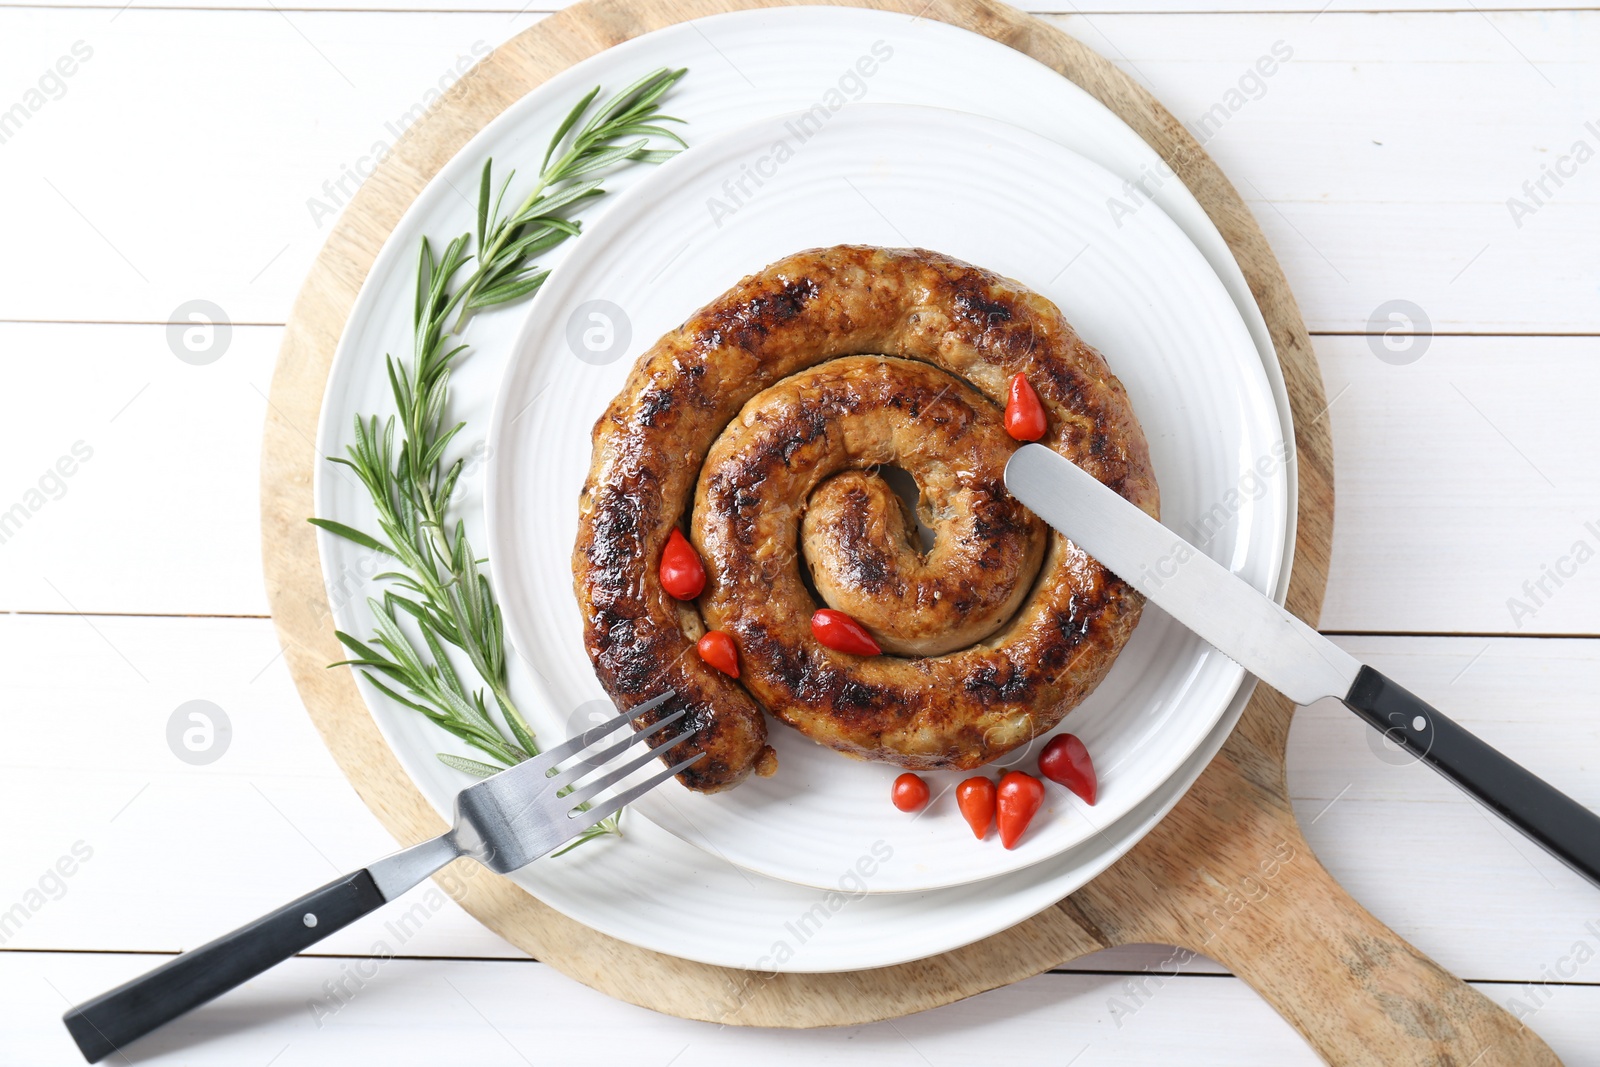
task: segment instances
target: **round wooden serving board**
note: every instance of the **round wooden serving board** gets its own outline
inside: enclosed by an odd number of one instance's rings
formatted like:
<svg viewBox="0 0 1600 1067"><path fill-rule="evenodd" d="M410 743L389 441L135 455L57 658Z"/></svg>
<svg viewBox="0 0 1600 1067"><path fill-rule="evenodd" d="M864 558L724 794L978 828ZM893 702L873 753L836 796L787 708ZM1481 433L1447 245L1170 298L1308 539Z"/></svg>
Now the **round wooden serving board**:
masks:
<svg viewBox="0 0 1600 1067"><path fill-rule="evenodd" d="M1542 1066L1559 1062L1531 1030L1412 948L1353 901L1318 863L1296 825L1285 783L1285 747L1294 705L1261 686L1225 747L1179 805L1129 854L1083 889L1024 923L965 948L919 962L877 970L830 974L759 974L693 963L620 943L559 914L506 880L487 874L464 881L463 907L507 941L589 986L636 1004L682 1017L753 1026L811 1027L861 1024L935 1007L1039 973L1097 949L1128 943L1168 943L1215 958L1258 991L1331 1063ZM274 377L263 450L262 503L265 578L286 660L326 744L369 807L403 845L436 835L445 827L389 750L347 671L324 668L344 656L335 636L311 525L315 430L330 364L355 297L381 245L428 180L485 124L552 75L617 43L670 24L727 11L774 5L763 0L583 0L500 46L408 132L354 198L328 239L293 307ZM1092 94L1137 131L1182 177L1231 246L1272 331L1293 407L1299 474L1298 533L1288 605L1301 618L1317 620L1325 590L1333 514L1332 452L1319 369L1294 299L1270 249L1236 191L1183 126L1143 89L1077 40L1010 7L973 0L854 0L857 4L942 21L988 36L1045 63Z"/></svg>

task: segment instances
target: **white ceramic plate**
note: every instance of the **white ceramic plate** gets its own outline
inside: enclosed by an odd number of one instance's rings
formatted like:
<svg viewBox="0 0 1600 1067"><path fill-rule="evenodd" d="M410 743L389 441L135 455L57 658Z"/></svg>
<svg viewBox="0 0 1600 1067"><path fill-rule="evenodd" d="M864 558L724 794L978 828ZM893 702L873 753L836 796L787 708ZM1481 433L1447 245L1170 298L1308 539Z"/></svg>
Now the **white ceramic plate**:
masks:
<svg viewBox="0 0 1600 1067"><path fill-rule="evenodd" d="M510 637L543 681L539 700L524 711L539 737L569 736L589 712L613 713L586 657L570 571L580 495L591 461L591 430L650 344L746 274L806 247L845 243L929 248L996 271L1052 299L1124 383L1147 435L1169 525L1178 529L1238 489L1240 457L1270 456L1281 438L1260 356L1224 287L1188 238L1157 208L1113 216L1106 204L1125 195L1116 175L1046 138L994 119L920 106L862 103L819 119L816 113L780 115L699 145L663 166L657 178L619 198L554 273L536 299L502 386L489 436L488 547ZM779 773L712 796L695 795L673 781L634 805L639 814L745 869L814 887L830 887L861 851L861 839L889 841L898 858L870 886L873 892L921 891L993 878L1061 853L1096 836L1079 799L1055 787L1016 849L978 844L948 795L913 819L887 802L897 766L847 759L773 720L768 736L779 757ZM1164 614L1150 611L1100 687L1061 724L1084 740L1099 771L1098 824L1117 820L1161 786L1202 742L1239 687L1240 667ZM1283 550L1284 482L1255 499L1244 495L1202 549L1263 589L1272 585ZM946 794L971 771L925 774L935 795ZM1035 769L1036 748L1014 752L1000 762Z"/></svg>
<svg viewBox="0 0 1600 1067"><path fill-rule="evenodd" d="M353 414L389 410L381 355L409 351L408 304L416 241L424 234L441 240L468 228L470 210L451 188L472 189L483 156L522 162L542 155L544 140L575 97L599 82L615 88L655 65L688 65L693 71L672 96L672 111L691 120L687 133L696 142L777 113L809 107L837 88L845 98L951 106L1020 123L1144 186L1205 255L1251 327L1282 423L1288 425L1288 399L1265 326L1226 244L1180 181L1150 179L1162 169L1156 154L1103 107L1052 71L997 43L933 21L863 10L810 7L739 13L678 25L615 47L553 79L482 131L418 198L375 263L350 318L330 375L318 433L322 453L343 450ZM515 880L553 907L599 931L654 950L715 964L793 971L827 971L884 966L949 950L1018 923L1088 881L1131 847L1184 793L1225 739L1248 697L1248 681L1205 742L1157 793L1104 831L1098 842L990 882L924 893L871 895L830 910L826 923L791 934L790 924L829 900L826 894L740 870L639 819L618 847L588 848L520 871ZM371 712L413 781L442 814L466 779L436 761L437 750L459 750L436 728L362 684ZM519 312L482 315L469 334L475 350L453 377L453 413L475 427L486 427L493 394L522 321ZM319 539L330 601L340 628L364 632L366 581L383 563L346 543L324 536ZM322 465L316 487L318 513L360 525L370 523L370 505L339 467ZM846 76L879 40L894 49L859 92ZM482 543L480 480L468 474L461 509L478 544ZM522 699L535 699L532 671L516 661L511 686ZM644 169L624 172L608 184L619 191L654 176ZM487 444L469 437L462 442L480 472ZM1287 561L1272 592L1281 599L1287 584ZM1293 500L1293 465L1283 473ZM1293 529L1285 529L1285 551L1292 549ZM594 220L616 201L602 201Z"/></svg>

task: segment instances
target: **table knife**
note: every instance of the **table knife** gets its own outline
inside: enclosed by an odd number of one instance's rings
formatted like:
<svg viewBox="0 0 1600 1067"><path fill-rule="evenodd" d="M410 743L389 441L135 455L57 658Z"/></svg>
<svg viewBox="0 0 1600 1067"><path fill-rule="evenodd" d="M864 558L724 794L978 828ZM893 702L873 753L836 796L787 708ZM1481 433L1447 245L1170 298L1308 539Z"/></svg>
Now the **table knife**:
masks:
<svg viewBox="0 0 1600 1067"><path fill-rule="evenodd" d="M1041 445L1028 443L1014 452L1004 473L1007 487L1020 501L1147 598L1256 677L1301 706L1326 696L1338 699L1377 730L1441 774L1591 882L1600 886L1600 817L1486 743L1378 671L1361 662L1069 460Z"/></svg>

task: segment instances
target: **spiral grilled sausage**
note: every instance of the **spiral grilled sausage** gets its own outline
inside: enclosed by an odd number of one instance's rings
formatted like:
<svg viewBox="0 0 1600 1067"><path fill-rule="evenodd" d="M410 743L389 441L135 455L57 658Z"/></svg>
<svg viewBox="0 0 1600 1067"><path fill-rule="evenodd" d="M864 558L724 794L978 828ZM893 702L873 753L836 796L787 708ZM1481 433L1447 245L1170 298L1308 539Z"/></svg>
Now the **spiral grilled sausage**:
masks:
<svg viewBox="0 0 1600 1067"><path fill-rule="evenodd" d="M853 755L918 768L979 766L1051 728L1098 684L1138 621L1142 601L1130 588L1006 494L1001 473L1015 444L1002 429L1001 408L1011 376L1026 373L1050 419L1044 441L1154 516L1159 504L1146 444L1121 385L1048 300L989 272L925 250L840 246L795 254L745 279L647 351L595 428L592 469L582 497L573 574L589 653L604 688L623 707L670 688L678 694L657 715L684 707L695 735L666 756L708 755L681 777L688 787L711 793L776 768L765 734L764 710L822 743ZM814 602L806 577L823 600L863 621L891 654L865 659L824 648L809 632ZM678 603L662 589L657 570L668 534L686 523L710 578L697 604ZM708 627L729 632L740 648L741 678L736 681L699 660L693 644ZM876 469L900 466L919 482L921 515L936 537L923 554L910 515Z"/></svg>

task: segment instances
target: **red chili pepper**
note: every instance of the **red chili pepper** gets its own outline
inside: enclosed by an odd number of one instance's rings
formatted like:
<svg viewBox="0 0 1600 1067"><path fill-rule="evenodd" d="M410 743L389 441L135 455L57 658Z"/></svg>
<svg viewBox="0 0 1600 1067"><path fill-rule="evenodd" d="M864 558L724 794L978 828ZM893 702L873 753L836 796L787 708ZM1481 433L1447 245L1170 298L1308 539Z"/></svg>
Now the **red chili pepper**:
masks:
<svg viewBox="0 0 1600 1067"><path fill-rule="evenodd" d="M813 635L824 646L837 651L863 656L874 656L881 653L881 648L863 626L846 613L832 609L820 609L812 615L811 624Z"/></svg>
<svg viewBox="0 0 1600 1067"><path fill-rule="evenodd" d="M920 809L928 802L930 793L927 784L916 774L908 772L900 775L894 780L891 792L892 804L902 812L911 812Z"/></svg>
<svg viewBox="0 0 1600 1067"><path fill-rule="evenodd" d="M1019 372L1010 381L1009 396L1004 415L1004 426L1008 434L1017 440L1027 442L1037 441L1044 436L1047 428L1047 419L1041 400L1025 375Z"/></svg>
<svg viewBox="0 0 1600 1067"><path fill-rule="evenodd" d="M1043 803L1046 789L1040 780L1024 772L1010 771L1003 776L996 791L998 825L1002 844L1007 850L1014 847Z"/></svg>
<svg viewBox="0 0 1600 1067"><path fill-rule="evenodd" d="M996 786L988 777L976 776L961 782L956 789L957 806L979 840L984 839L995 821L996 807Z"/></svg>
<svg viewBox="0 0 1600 1067"><path fill-rule="evenodd" d="M1095 804L1097 792L1097 777L1089 754L1082 741L1072 734L1063 734L1050 739L1039 757L1039 770L1047 778L1065 786L1091 806Z"/></svg>
<svg viewBox="0 0 1600 1067"><path fill-rule="evenodd" d="M732 637L725 632L712 630L708 632L700 638L697 644L697 650L701 659L713 667L736 679L739 677L739 671L737 647Z"/></svg>
<svg viewBox="0 0 1600 1067"><path fill-rule="evenodd" d="M680 600L692 600L700 594L706 582L706 574L701 560L694 548L679 529L674 528L663 551L659 568L659 574L664 589L673 597Z"/></svg>

